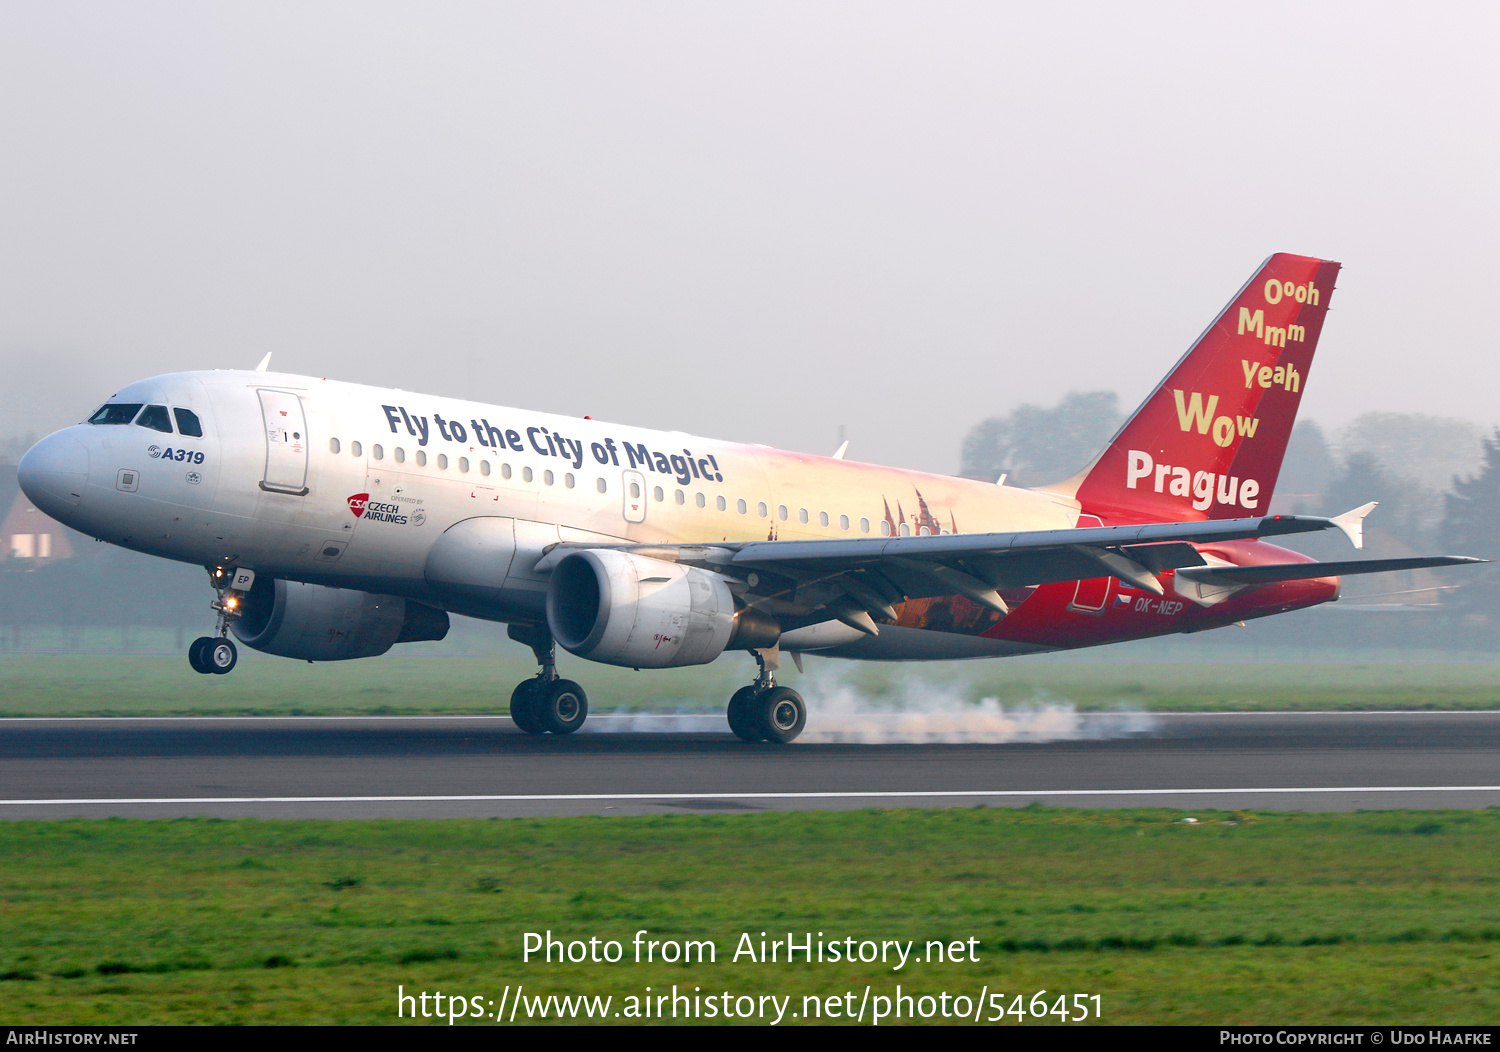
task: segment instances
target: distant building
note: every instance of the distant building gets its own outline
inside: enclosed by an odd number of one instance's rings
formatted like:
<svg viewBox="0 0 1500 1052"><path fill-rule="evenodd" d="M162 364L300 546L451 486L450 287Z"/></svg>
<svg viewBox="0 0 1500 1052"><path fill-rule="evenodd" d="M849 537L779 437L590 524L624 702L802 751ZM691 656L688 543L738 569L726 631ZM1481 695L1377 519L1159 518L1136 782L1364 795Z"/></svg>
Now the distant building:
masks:
<svg viewBox="0 0 1500 1052"><path fill-rule="evenodd" d="M16 468L12 465L0 466L0 508L6 509L0 524L0 560L24 560L35 565L72 556L75 550L66 528L33 506L20 489L16 480Z"/></svg>

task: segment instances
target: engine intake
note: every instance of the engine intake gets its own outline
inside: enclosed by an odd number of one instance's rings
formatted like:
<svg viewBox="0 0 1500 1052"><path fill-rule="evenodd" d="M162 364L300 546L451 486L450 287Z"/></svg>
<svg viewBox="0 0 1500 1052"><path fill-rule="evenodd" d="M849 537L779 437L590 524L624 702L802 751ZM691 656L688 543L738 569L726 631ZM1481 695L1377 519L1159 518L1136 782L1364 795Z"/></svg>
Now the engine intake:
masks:
<svg viewBox="0 0 1500 1052"><path fill-rule="evenodd" d="M379 656L397 643L443 639L449 628L448 613L401 597L258 577L241 606L241 616L232 623L233 634L248 647L278 656L309 661L330 661Z"/></svg>
<svg viewBox="0 0 1500 1052"><path fill-rule="evenodd" d="M594 661L634 668L677 667L711 662L730 647L773 646L781 631L775 621L750 609L737 610L727 579L713 572L610 549L584 549L564 557L551 572L546 604L548 626L555 640L572 653Z"/></svg>

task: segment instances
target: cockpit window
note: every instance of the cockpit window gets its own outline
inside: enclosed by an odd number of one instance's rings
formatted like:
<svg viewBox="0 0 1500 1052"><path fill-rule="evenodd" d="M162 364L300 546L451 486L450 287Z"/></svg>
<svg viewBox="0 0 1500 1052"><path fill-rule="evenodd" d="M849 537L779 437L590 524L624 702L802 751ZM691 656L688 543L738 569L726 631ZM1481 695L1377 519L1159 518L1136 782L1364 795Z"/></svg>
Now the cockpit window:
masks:
<svg viewBox="0 0 1500 1052"><path fill-rule="evenodd" d="M201 438L203 434L201 425L198 416L190 410L173 407L173 414L176 420L179 433L189 437Z"/></svg>
<svg viewBox="0 0 1500 1052"><path fill-rule="evenodd" d="M102 406L89 420L89 424L129 424L135 417L142 407L142 403L110 403Z"/></svg>
<svg viewBox="0 0 1500 1052"><path fill-rule="evenodd" d="M150 429L169 434L173 433L172 425L165 406L157 405L148 405L136 420L136 424Z"/></svg>

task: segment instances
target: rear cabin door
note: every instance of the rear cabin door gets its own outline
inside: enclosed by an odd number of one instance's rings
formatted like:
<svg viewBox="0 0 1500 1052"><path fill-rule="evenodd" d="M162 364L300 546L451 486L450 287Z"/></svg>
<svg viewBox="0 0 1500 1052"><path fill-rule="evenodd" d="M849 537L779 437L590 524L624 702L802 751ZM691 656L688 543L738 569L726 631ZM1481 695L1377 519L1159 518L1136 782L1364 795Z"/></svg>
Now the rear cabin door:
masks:
<svg viewBox="0 0 1500 1052"><path fill-rule="evenodd" d="M290 392L260 388L258 392L263 415L267 446L264 476L259 486L264 490L301 496L307 494L308 442L304 410L299 396Z"/></svg>
<svg viewBox="0 0 1500 1052"><path fill-rule="evenodd" d="M1068 609L1078 612L1093 614L1101 614L1105 611L1115 580L1109 577L1078 580L1074 596L1068 605ZM1085 513L1079 515L1076 527L1082 528L1103 526L1102 520L1094 515Z"/></svg>

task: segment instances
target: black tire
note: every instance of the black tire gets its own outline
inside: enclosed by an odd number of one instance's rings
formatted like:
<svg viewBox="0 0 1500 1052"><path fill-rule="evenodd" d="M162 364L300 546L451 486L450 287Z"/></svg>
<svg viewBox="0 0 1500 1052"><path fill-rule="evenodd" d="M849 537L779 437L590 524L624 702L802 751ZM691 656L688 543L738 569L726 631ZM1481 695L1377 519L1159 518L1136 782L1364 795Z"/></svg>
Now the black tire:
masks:
<svg viewBox="0 0 1500 1052"><path fill-rule="evenodd" d="M754 705L757 694L757 689L754 685L741 688L732 696L728 705L727 716L730 729L740 739L747 742L758 742L764 739L758 728L755 715Z"/></svg>
<svg viewBox="0 0 1500 1052"><path fill-rule="evenodd" d="M201 674L212 674L213 670L208 660L208 650L214 642L213 637L198 637L190 646L188 653L189 666L195 671Z"/></svg>
<svg viewBox="0 0 1500 1052"><path fill-rule="evenodd" d="M538 679L533 678L524 681L517 685L512 694L510 702L510 713L513 721L518 728L528 734L536 735L543 734L545 730L537 716L535 700L542 685Z"/></svg>
<svg viewBox="0 0 1500 1052"><path fill-rule="evenodd" d="M587 718L588 706L586 694L576 682L558 678L542 688L536 696L535 713L538 720L545 729L555 734L564 735L573 733L581 727Z"/></svg>
<svg viewBox="0 0 1500 1052"><path fill-rule="evenodd" d="M209 646L203 650L204 658L212 673L221 675L231 673L237 662L237 649L232 641L226 638L211 639Z"/></svg>
<svg viewBox="0 0 1500 1052"><path fill-rule="evenodd" d="M788 687L775 687L758 695L753 708L757 728L768 742L780 744L789 743L797 738L805 727L806 711L804 701L798 693Z"/></svg>

